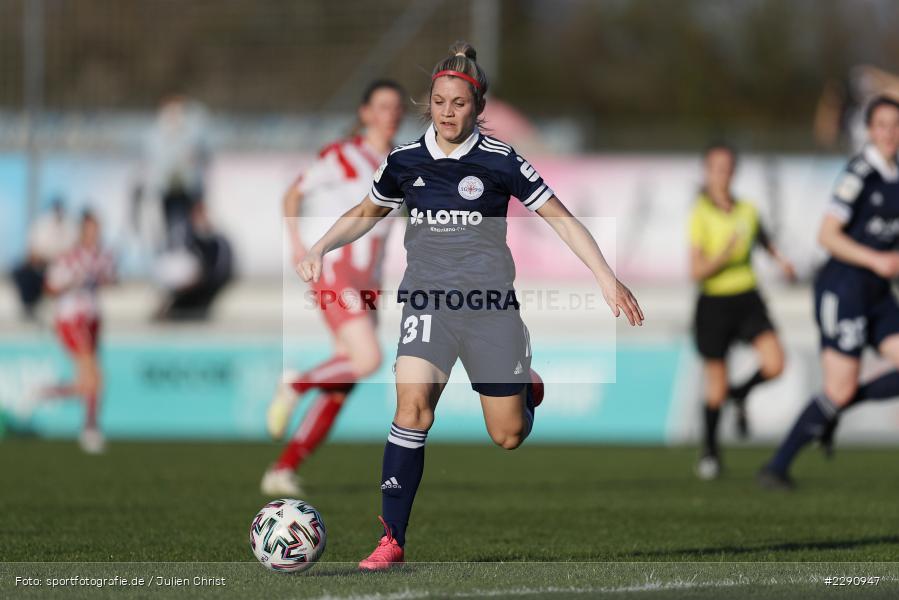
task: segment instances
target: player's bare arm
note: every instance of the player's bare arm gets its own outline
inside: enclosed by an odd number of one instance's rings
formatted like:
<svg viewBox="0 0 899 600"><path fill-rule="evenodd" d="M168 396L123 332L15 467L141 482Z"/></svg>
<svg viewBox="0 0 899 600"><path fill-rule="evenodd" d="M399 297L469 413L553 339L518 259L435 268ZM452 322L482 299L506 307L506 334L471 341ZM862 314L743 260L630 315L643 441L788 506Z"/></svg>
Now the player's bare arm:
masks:
<svg viewBox="0 0 899 600"><path fill-rule="evenodd" d="M374 204L367 195L360 203L342 215L321 239L312 246L297 267L298 272L304 281L318 281L321 275L322 263L322 258L326 253L351 243L360 238L373 228L379 221L390 213L391 209Z"/></svg>
<svg viewBox="0 0 899 600"><path fill-rule="evenodd" d="M824 217L819 230L818 239L821 246L825 249L834 257L841 261L868 269L880 276L886 278L892 278L899 275L899 253L892 251L879 251L857 242L844 232L844 223L835 215L829 214Z"/></svg>
<svg viewBox="0 0 899 600"><path fill-rule="evenodd" d="M299 215L300 207L303 200L303 194L294 182L286 191L283 197L283 214L286 219L287 234L295 264L299 263L306 253L306 249L304 245L297 226L296 219Z"/></svg>
<svg viewBox="0 0 899 600"><path fill-rule="evenodd" d="M619 281L605 259L597 243L592 235L577 218L572 215L558 198L554 196L535 211L548 222L553 229L579 259L590 269L600 286L605 299L616 318L623 311L631 326L642 325L644 318L643 312L631 291Z"/></svg>
<svg viewBox="0 0 899 600"><path fill-rule="evenodd" d="M791 282L795 282L797 278L795 268L791 261L783 254L774 242L766 228L759 223L757 239L759 243L778 265L787 280Z"/></svg>
<svg viewBox="0 0 899 600"><path fill-rule="evenodd" d="M766 246L766 250L778 265L786 278L792 282L796 281L797 277L794 265L772 242Z"/></svg>

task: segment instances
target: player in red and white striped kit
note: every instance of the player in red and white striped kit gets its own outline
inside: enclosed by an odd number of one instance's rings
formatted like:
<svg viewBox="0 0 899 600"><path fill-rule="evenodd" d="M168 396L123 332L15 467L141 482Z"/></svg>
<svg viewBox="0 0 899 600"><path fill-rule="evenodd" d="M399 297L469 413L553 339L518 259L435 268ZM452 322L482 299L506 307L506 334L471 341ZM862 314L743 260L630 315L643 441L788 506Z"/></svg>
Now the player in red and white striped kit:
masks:
<svg viewBox="0 0 899 600"><path fill-rule="evenodd" d="M312 286L324 319L334 338L334 353L330 359L304 373L285 371L268 411L267 422L269 433L276 440L283 436L300 396L309 391L318 392L303 420L278 459L265 473L261 485L262 493L273 496L298 496L302 494L296 470L326 437L355 382L375 372L381 364L381 353L377 338L375 314L361 301L364 296L373 298L380 286L380 266L391 219L383 221L372 231L373 235L343 248L325 261L321 279ZM374 174L393 146L393 139L404 115L404 93L400 85L390 80L377 80L367 86L358 110L359 122L364 129L362 134L327 145L311 168L293 183L284 196L284 212L294 265L302 261L308 244L320 238L337 218L367 194Z"/></svg>
<svg viewBox="0 0 899 600"><path fill-rule="evenodd" d="M100 286L115 281L115 265L112 256L102 251L99 222L91 212L85 212L82 216L78 241L72 249L66 252L49 266L45 286L49 293L55 297L55 324L58 337L71 356L76 366L76 377L73 383L58 385L43 391L42 398L79 396L85 404L85 419L79 442L85 452L95 454L103 451L105 444L97 419L102 382L101 366L97 354L99 333L101 325L98 292Z"/></svg>

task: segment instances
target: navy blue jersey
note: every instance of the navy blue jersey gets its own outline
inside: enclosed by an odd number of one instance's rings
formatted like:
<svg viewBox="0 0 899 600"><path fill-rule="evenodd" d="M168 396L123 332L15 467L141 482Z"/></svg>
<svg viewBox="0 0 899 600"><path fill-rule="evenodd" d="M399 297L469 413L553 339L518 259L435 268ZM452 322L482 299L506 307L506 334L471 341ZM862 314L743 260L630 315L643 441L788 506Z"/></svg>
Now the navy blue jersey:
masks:
<svg viewBox="0 0 899 600"><path fill-rule="evenodd" d="M899 177L895 165L890 166L873 146L866 146L861 153L851 159L835 185L829 212L844 223L844 233L859 243L879 251L896 249L899 241ZM850 265L832 257L821 274L836 277L854 277L859 285L877 288L877 292L886 292L888 287L886 282L870 271L861 267Z"/></svg>
<svg viewBox="0 0 899 600"><path fill-rule="evenodd" d="M532 166L507 145L476 130L468 139L448 156L437 145L435 129L432 124L418 141L395 148L375 174L370 196L372 201L381 206L395 208L405 204L410 212L406 232L407 267L401 290L507 290L512 288L515 276L515 267L506 239L508 202L513 195L532 211L537 210L554 194Z"/></svg>
<svg viewBox="0 0 899 600"><path fill-rule="evenodd" d="M829 212L844 222L844 232L856 242L878 250L888 250L895 249L899 240L899 175L894 167L889 166L872 146L867 146L864 151L852 159L836 183Z"/></svg>

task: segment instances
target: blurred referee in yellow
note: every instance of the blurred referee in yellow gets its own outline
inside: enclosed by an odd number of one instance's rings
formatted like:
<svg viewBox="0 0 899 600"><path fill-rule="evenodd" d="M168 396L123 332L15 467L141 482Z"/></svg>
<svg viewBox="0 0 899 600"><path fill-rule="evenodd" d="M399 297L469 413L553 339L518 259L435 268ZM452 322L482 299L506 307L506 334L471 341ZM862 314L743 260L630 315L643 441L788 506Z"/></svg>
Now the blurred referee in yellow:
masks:
<svg viewBox="0 0 899 600"><path fill-rule="evenodd" d="M737 157L733 148L723 143L715 143L708 146L703 155L704 182L689 219L690 267L691 277L700 287L694 318L695 343L704 363L704 442L701 456L696 468L697 477L705 480L717 478L721 471L717 432L720 411L727 398L733 400L738 410L738 430L742 438L748 436L745 406L746 397L755 385L777 377L784 368L784 352L764 302L757 289L757 280L751 264L751 252L757 243L769 252L789 279L795 279L794 266L778 252L761 224L756 206L735 198L730 191ZM737 341L751 343L758 357L760 367L755 374L739 386L729 386L726 359L729 348Z"/></svg>

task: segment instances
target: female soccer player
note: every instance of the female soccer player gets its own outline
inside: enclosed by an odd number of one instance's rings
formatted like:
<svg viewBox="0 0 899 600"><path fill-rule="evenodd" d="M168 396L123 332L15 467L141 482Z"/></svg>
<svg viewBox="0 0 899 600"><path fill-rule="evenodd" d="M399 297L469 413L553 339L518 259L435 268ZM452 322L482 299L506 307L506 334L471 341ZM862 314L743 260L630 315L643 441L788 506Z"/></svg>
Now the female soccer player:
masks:
<svg viewBox="0 0 899 600"><path fill-rule="evenodd" d="M869 142L858 155L852 158L836 183L830 206L820 226L818 240L831 256L816 278L815 291L816 318L820 336L824 389L812 398L771 460L758 475L760 486L775 489L790 489L794 486L788 472L792 461L804 445L825 433L841 411L859 402L899 397L899 371L893 370L859 387L860 357L865 346L870 345L899 368L899 307L891 281L899 275L899 166L896 161L899 148L899 101L879 96L868 105L865 116Z"/></svg>
<svg viewBox="0 0 899 600"><path fill-rule="evenodd" d="M49 266L45 285L50 294L56 296L55 320L58 337L73 359L76 369L75 383L55 386L41 392L43 398L80 396L84 402L86 415L79 441L82 449L88 454L98 454L104 450L105 442L98 424L99 399L102 388L102 374L97 352L100 328L100 315L97 288L114 280L115 276L113 258L102 251L99 222L93 214L87 211L82 215L78 243Z"/></svg>
<svg viewBox="0 0 899 600"><path fill-rule="evenodd" d="M319 394L275 464L266 471L261 482L262 493L272 496L302 496L296 469L325 439L355 382L375 372L381 364L381 353L376 334L375 314L358 297L364 292L373 294L380 288L380 269L389 223L385 222L365 241L346 246L325 260L323 277L312 285L324 318L334 338L334 354L330 359L302 374L290 371L284 373L268 411L268 429L273 439L281 439L300 395L318 389ZM368 84L357 112L362 134L326 146L310 169L290 186L284 197L284 211L294 264L300 263L306 253L305 243L316 240L327 230L324 217L334 217L344 212L369 190L373 174L393 145L393 138L404 116L404 92L398 83L387 80L378 80Z"/></svg>
<svg viewBox="0 0 899 600"><path fill-rule="evenodd" d="M370 194L348 212L313 246L297 268L304 280L319 281L324 255L361 237L389 212L405 203L410 211L406 233L407 267L398 295L404 303L396 365L397 405L384 453L381 481L384 534L375 550L358 565L365 570L382 570L403 562L406 529L415 495L423 473L425 442L435 408L457 358L461 358L474 390L479 393L488 433L494 442L507 450L517 448L531 431L535 407L542 399L542 384L530 368L532 350L513 295L514 265L506 240L506 215L510 196L516 196L525 206L541 215L594 275L614 315L624 312L631 325L642 324L643 315L632 293L617 280L590 233L565 208L531 165L505 144L480 132L478 118L484 108L488 82L471 46L458 42L433 70L429 100L430 125L420 140L395 148L375 174Z"/></svg>
<svg viewBox="0 0 899 600"><path fill-rule="evenodd" d="M703 451L696 468L697 475L702 479L718 478L721 468L717 431L721 406L730 397L738 407L738 429L743 436L749 435L744 400L755 385L776 378L784 368L784 353L764 303L756 288L756 278L750 262L752 248L758 243L767 250L790 279L796 277L791 263L781 255L760 223L757 209L750 203L734 198L730 189L737 161L735 151L725 144L712 144L704 153L704 185L691 214L689 228L691 277L701 285L695 312L694 331L697 348L703 359L705 380L704 437ZM737 341L751 342L761 365L756 373L741 385L728 387L726 356L729 348Z"/></svg>

